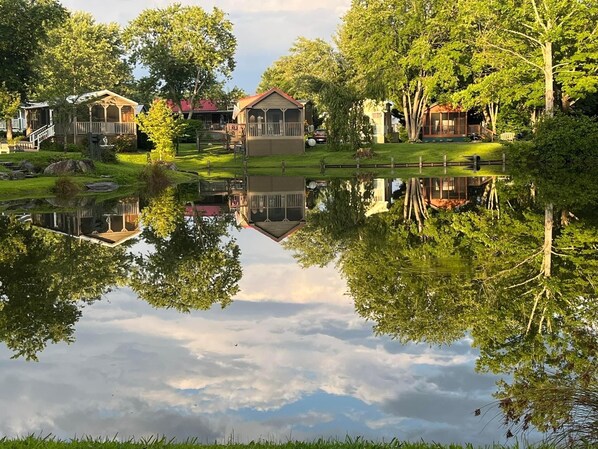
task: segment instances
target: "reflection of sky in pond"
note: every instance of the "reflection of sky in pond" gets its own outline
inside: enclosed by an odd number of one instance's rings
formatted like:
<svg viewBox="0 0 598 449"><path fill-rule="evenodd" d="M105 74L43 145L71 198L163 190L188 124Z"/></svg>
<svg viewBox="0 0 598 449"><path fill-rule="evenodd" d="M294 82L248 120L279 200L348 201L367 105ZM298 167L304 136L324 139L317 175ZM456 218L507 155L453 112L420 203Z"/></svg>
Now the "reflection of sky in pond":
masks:
<svg viewBox="0 0 598 449"><path fill-rule="evenodd" d="M139 437L158 434L176 438L198 437L200 441L225 440L232 436L242 442L258 438L280 440L355 435L373 439L392 438L445 442L449 441L481 443L504 440L497 420L491 422L472 416L475 409L490 403L495 379L473 373L476 354L465 340L443 350L422 345L402 345L385 337L373 336L370 325L355 314L351 299L345 295L345 285L334 268L301 270L280 245L251 229L235 233L241 248L244 271L240 292L230 307L184 315L174 311L153 309L126 288L111 292L104 300L86 308L76 328L76 342L71 345L50 345L40 356L40 363L10 360L10 351L0 348L0 435L16 436L42 432L66 438L77 435Z"/></svg>

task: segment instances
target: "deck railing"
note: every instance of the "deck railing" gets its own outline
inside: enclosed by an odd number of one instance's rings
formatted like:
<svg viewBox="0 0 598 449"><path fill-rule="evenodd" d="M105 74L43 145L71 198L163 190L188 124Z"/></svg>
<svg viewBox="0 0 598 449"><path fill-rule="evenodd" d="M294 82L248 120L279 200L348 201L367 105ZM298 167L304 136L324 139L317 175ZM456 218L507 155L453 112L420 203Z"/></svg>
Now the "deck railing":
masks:
<svg viewBox="0 0 598 449"><path fill-rule="evenodd" d="M136 133L136 124L133 122L76 122L76 131L78 135L91 133L95 134L116 135L124 134L129 135ZM72 130L72 124L70 128Z"/></svg>
<svg viewBox="0 0 598 449"><path fill-rule="evenodd" d="M265 122L263 123L251 123L247 125L248 137L262 137L266 138L275 137L303 137L303 123L297 122L289 122L285 123L279 122Z"/></svg>

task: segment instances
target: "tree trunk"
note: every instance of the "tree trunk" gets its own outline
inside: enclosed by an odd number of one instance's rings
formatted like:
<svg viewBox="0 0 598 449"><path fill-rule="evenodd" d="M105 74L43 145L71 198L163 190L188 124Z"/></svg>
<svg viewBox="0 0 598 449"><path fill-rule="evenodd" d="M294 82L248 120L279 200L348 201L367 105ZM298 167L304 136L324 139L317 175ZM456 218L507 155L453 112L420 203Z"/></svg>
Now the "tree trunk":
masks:
<svg viewBox="0 0 598 449"><path fill-rule="evenodd" d="M542 266L545 277L551 277L551 261L552 249L554 212L554 208L552 203L550 203L545 206L545 230L544 235L543 262Z"/></svg>
<svg viewBox="0 0 598 449"><path fill-rule="evenodd" d="M199 130L196 130L196 149L199 154L201 152L200 141L201 134Z"/></svg>
<svg viewBox="0 0 598 449"><path fill-rule="evenodd" d="M13 118L7 118L6 121L6 137L7 141L9 141L13 139L12 119Z"/></svg>
<svg viewBox="0 0 598 449"><path fill-rule="evenodd" d="M552 117L554 113L554 84L553 61L552 42L546 42L543 48L544 69L545 81L545 113L547 117Z"/></svg>
<svg viewBox="0 0 598 449"><path fill-rule="evenodd" d="M418 81L415 92L411 93L409 90L403 91L403 99L405 119L409 141L413 142L418 140L423 124L423 115L425 111L425 107L427 100L421 81Z"/></svg>

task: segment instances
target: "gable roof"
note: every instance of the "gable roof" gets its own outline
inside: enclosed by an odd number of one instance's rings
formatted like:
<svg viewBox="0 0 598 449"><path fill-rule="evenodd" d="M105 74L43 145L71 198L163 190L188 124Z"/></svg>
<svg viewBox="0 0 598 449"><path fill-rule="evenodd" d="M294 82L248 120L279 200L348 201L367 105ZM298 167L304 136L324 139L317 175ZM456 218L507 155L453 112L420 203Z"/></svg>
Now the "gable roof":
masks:
<svg viewBox="0 0 598 449"><path fill-rule="evenodd" d="M251 108L271 95L275 93L281 96L295 105L299 108L303 108L303 104L296 100L292 97L278 88L274 87L263 93L243 98L238 101L238 108L239 112L247 108Z"/></svg>

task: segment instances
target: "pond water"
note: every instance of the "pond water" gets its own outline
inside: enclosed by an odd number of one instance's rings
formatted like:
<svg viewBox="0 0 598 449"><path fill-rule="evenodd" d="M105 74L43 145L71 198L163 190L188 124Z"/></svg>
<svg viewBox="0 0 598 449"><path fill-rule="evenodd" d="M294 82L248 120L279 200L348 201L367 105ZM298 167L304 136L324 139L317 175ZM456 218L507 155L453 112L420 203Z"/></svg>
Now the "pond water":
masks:
<svg viewBox="0 0 598 449"><path fill-rule="evenodd" d="M545 231L546 207L527 201L509 179L492 177L385 179L363 176L358 179L313 179L301 177L248 177L204 181L159 192L108 199L37 200L0 203L0 404L0 437L50 433L62 438L78 436L198 438L201 442L303 439L353 436L483 444L506 441L501 412L493 395L531 401L539 415L547 406L524 394L539 385L570 386L595 375L597 238L595 215L581 211L564 216L553 241L552 276L546 276ZM566 409L550 410L548 416L558 420Z"/></svg>

